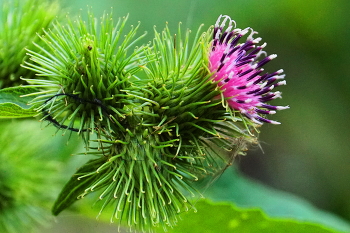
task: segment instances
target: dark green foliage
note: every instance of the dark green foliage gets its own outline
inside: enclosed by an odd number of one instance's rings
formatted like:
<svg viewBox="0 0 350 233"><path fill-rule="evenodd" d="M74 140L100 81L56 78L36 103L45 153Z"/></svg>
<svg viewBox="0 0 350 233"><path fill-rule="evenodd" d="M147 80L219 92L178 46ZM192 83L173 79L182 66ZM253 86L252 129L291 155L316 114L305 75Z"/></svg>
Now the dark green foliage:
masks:
<svg viewBox="0 0 350 233"><path fill-rule="evenodd" d="M33 78L35 77L35 72L25 69L20 66L25 59L26 61L26 49L35 49L33 42L42 44L36 34L41 32L43 28L47 28L51 23L59 14L59 9L57 1L33 0L27 0L23 1L17 0L13 1L5 1L2 8L0 23L0 88L12 87L13 86L25 83L20 77Z"/></svg>
<svg viewBox="0 0 350 233"><path fill-rule="evenodd" d="M23 232L36 232L36 227L47 223L51 216L49 210L62 183L62 179L58 176L59 172L63 167L63 163L59 161L60 151L56 154L51 154L54 148L63 146L57 141L51 140L51 133L41 131L37 122L26 120L19 121L1 120L0 125L0 227L0 232L14 233ZM71 153L71 150L61 150L67 153Z"/></svg>
<svg viewBox="0 0 350 233"><path fill-rule="evenodd" d="M18 118L31 117L37 114L37 112L33 110L32 106L28 105L28 102L33 99L32 98L31 96L23 97L21 96L24 95L29 94L34 92L37 90L35 88L17 87L8 87L10 88L5 88L0 90L0 118Z"/></svg>

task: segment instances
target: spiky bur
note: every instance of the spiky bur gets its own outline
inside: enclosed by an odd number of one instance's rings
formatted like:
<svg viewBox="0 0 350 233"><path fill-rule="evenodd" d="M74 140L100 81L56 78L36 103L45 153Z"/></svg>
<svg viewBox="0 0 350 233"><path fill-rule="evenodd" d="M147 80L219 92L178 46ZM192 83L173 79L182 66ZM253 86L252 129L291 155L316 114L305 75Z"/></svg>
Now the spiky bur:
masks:
<svg viewBox="0 0 350 233"><path fill-rule="evenodd" d="M54 23L53 29L44 30L44 34L40 37L45 46L35 44L39 51L27 50L31 61L25 63L24 67L37 73L39 77L35 79L24 79L30 83L29 87L37 87L40 91L30 94L36 96L31 103L42 116L42 120L47 120L57 127L70 132L74 131L82 134L87 145L91 133L97 130L106 130L111 133L114 129L110 124L117 125L130 111L123 106L131 104L125 91L131 86L130 80L145 62L142 48L132 47L142 36L135 38L138 25L125 32L125 25L127 18L119 19L116 25L111 15L105 14L99 21L90 13L86 23L80 17L75 21L68 19L68 25L62 25L58 22ZM125 129L117 127L117 131Z"/></svg>
<svg viewBox="0 0 350 233"><path fill-rule="evenodd" d="M2 4L0 23L0 88L10 87L25 83L19 78L23 76L28 78L35 77L35 73L20 66L25 58L26 51L25 48L36 50L32 42L40 43L42 45L36 33L49 26L54 19L59 15L59 6L57 1L36 0L27 0L23 1L17 0L5 0Z"/></svg>
<svg viewBox="0 0 350 233"><path fill-rule="evenodd" d="M277 56L275 54L267 56L259 61L259 56L266 53L262 50L267 44L257 45L261 40L261 38L253 38L253 35L257 33L250 28L242 29L234 29L235 23L229 16L220 16L217 21L214 28L213 38L209 60L210 61L209 70L214 73L213 80L218 81L218 84L223 91L223 95L226 97L229 104L233 109L239 110L242 114L246 116L255 123L260 124L264 122L275 124L279 124L279 122L267 119L261 115L275 114L276 110L281 110L289 108L288 106L273 106L265 103L271 100L282 97L279 91L271 92L275 87L287 84L284 80L283 70L279 70L275 72L262 74L264 70L262 67ZM245 42L239 43L240 39L250 32Z"/></svg>

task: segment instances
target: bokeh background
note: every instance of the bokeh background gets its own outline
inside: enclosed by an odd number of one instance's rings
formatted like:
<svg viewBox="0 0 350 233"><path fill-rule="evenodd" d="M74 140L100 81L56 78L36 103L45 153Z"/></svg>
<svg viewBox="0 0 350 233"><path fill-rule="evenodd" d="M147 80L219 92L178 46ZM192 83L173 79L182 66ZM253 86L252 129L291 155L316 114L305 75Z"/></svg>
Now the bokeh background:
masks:
<svg viewBox="0 0 350 233"><path fill-rule="evenodd" d="M275 188L293 193L305 198L321 209L328 210L350 220L350 121L350 78L349 74L350 62L350 2L346 0L267 0L261 1L255 0L192 0L162 1L130 0L126 1L116 0L62 0L62 4L73 14L80 9L85 10L87 5L92 6L96 17L112 8L115 18L129 14L130 23L135 24L141 20L141 31L149 31L145 41L152 39L154 24L160 30L167 21L174 30L180 21L186 27L195 31L202 22L207 27L214 24L219 14L226 14L232 17L240 28L252 27L267 44L266 50L269 54L276 53L279 57L267 65L266 70L271 72L283 68L286 75L287 85L277 89L283 92L283 98L273 103L277 105L290 105L291 109L278 112L273 118L283 123L277 126L265 124L261 129L260 140L262 150L258 148L249 151L247 156L239 158L236 162L243 172L253 178Z"/></svg>
<svg viewBox="0 0 350 233"><path fill-rule="evenodd" d="M291 109L278 112L272 119L282 122L279 126L265 124L261 129L260 139L261 149L257 147L249 151L247 155L236 160L236 164L244 174L274 188L292 193L304 198L323 210L330 211L350 221L350 123L348 119L350 115L350 77L349 73L350 63L350 1L346 0L254 0L179 0L175 1L167 0L160 1L152 0L60 0L63 8L72 15L78 14L87 10L87 6L91 6L96 17L112 10L115 18L129 14L129 24L136 24L141 21L140 32L149 31L143 42L147 43L152 38L154 24L160 31L167 21L174 32L180 21L184 28L189 28L194 31L203 23L206 28L214 24L219 14L226 14L236 21L238 28L250 27L259 32L259 36L263 38L262 42L267 42L266 50L268 54L278 53L278 58L269 63L264 69L270 73L282 68L286 75L287 85L277 88L283 92L283 99L275 100L274 105L289 105ZM97 225L93 225L91 233L99 229Z"/></svg>

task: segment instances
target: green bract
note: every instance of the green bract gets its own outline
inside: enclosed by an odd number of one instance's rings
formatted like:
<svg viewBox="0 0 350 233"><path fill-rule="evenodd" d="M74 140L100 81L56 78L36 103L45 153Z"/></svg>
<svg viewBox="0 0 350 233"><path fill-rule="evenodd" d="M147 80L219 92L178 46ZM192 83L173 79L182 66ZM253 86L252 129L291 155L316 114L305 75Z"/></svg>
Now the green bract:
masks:
<svg viewBox="0 0 350 233"><path fill-rule="evenodd" d="M53 214L58 214L77 200L92 192L100 191L99 198L102 202L102 210L112 205L112 219L126 220L129 225L145 230L153 226L175 226L179 213L192 208L191 197L200 197L200 192L195 187L195 181L202 180L208 176L212 176L230 164L235 156L245 150L246 144L255 140L248 132L248 127L238 113L226 107L226 101L216 83L210 79L211 75L208 68L208 58L212 29L203 33L200 28L192 39L188 30L183 37L180 25L176 36L167 27L160 33L155 30L155 37L151 44L136 47L135 43L142 37L135 37L138 26L125 33L126 17L115 25L110 15L104 15L99 22L90 14L86 23L80 18L76 21L71 21L65 26L55 22L53 30L45 31L41 38L46 47L38 46L40 52L28 51L31 60L23 66L38 73L39 79L24 79L39 91L25 95L36 97L30 102L44 119L67 131L75 131L84 138L88 149L87 153L97 156L80 168L63 189L53 208Z"/></svg>

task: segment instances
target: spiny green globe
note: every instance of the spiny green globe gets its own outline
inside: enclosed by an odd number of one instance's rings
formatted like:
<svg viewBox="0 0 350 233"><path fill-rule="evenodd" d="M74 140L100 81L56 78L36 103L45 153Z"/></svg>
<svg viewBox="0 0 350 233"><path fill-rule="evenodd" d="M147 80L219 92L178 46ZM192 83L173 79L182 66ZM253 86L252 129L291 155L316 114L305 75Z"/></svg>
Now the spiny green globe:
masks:
<svg viewBox="0 0 350 233"><path fill-rule="evenodd" d="M59 128L77 132L83 135L87 145L91 133L100 130L115 131L111 125L118 124L127 115L131 114L129 109L124 105L132 105L126 93L132 86L131 79L135 78L134 74L146 63L143 53L144 47L134 48L130 47L143 36L134 39L138 27L133 27L124 35L124 29L127 18L120 20L115 25L111 15L104 14L99 23L90 13L88 22L84 22L80 17L75 21L68 20L69 24L65 26L56 22L52 30L44 31L44 35L39 36L48 48L37 45L41 52L28 51L31 62L26 62L25 67L37 73L42 79L24 79L40 90L32 95L38 96L30 103L36 108L38 112L43 113L43 119L48 120Z"/></svg>

